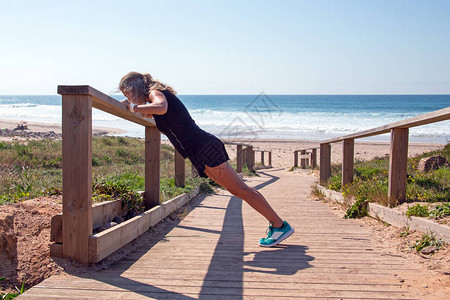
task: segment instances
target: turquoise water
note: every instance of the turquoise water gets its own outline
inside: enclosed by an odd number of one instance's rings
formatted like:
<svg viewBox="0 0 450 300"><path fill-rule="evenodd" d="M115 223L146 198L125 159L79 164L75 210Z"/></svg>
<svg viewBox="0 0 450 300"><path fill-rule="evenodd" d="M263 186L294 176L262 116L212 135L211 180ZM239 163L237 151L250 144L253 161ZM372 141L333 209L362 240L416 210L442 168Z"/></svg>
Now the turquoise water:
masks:
<svg viewBox="0 0 450 300"><path fill-rule="evenodd" d="M299 139L318 140L357 132L444 108L450 106L450 95L269 95L261 94L259 95L179 95L198 125L204 129L223 138L232 138L236 137L249 138ZM0 96L0 118L5 119L61 123L61 97L56 95L48 96ZM429 125L412 128L410 138L414 142L430 142L445 143L450 140L450 120ZM144 132L142 127L94 109L93 117L94 126L112 127L127 130L125 135L143 137ZM388 140L388 135L367 138L370 140ZM120 100L124 96L112 96Z"/></svg>

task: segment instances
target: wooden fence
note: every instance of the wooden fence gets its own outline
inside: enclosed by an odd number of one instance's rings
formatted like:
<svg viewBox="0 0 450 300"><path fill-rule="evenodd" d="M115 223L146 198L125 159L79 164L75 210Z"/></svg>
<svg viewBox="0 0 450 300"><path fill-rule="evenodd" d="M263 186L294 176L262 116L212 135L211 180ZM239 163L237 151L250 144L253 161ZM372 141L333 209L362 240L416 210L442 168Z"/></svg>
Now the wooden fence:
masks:
<svg viewBox="0 0 450 300"><path fill-rule="evenodd" d="M96 108L132 122L145 126L145 189L143 196L146 212L160 204L160 154L161 142L160 133L156 127L154 120L146 118L141 113L131 113L124 104L108 96L89 86L83 86L58 86L58 92L62 97L62 148L63 168L63 211L62 216L56 216L52 221L52 239L55 243L51 245L51 253L56 255L73 259L85 265L96 262L121 247L130 239L135 239L137 232L144 232L154 220L150 221L150 217L120 224L115 232L116 226L99 235L93 235L93 227L111 218L121 210L123 205L117 201L92 207L92 107ZM175 178L177 186L185 186L185 160L180 154L175 152ZM127 236L127 231L134 231Z"/></svg>
<svg viewBox="0 0 450 300"><path fill-rule="evenodd" d="M317 166L317 148L310 148L306 149L298 150L294 151L294 167L298 167L299 166L298 162L299 156L300 153L300 166L303 170L304 169L308 166L312 169L316 168Z"/></svg>
<svg viewBox="0 0 450 300"><path fill-rule="evenodd" d="M406 178L408 151L409 128L433 123L450 119L450 106L443 109L389 124L379 127L356 133L323 141L320 142L320 184L326 184L331 175L331 144L343 141L342 182L342 186L351 183L353 179L354 151L354 140L360 138L378 135L391 132L390 143L389 185L388 190L388 197L401 202L405 200L406 192Z"/></svg>

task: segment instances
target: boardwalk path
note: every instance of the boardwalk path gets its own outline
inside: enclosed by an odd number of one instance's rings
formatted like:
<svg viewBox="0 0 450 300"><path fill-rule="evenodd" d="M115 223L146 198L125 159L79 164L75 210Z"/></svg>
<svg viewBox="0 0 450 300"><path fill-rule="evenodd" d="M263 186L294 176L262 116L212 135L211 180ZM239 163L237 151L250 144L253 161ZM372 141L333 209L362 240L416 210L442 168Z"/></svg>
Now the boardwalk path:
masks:
<svg viewBox="0 0 450 300"><path fill-rule="evenodd" d="M371 239L369 230L353 221L340 219L323 204L307 197L315 178L278 169L260 170L260 176L246 180L264 194L283 218L287 219L297 231L277 248L261 248L256 243L263 235L268 223L246 204L224 191L207 197L180 223L173 225L161 225L163 228L151 244L138 250L106 271L81 276L53 276L31 289L20 298L59 298L132 299L149 297L159 299L273 299L278 298L291 299L295 298L348 299L410 299L406 285L399 282L394 275L398 270L410 268L400 259L383 255Z"/></svg>

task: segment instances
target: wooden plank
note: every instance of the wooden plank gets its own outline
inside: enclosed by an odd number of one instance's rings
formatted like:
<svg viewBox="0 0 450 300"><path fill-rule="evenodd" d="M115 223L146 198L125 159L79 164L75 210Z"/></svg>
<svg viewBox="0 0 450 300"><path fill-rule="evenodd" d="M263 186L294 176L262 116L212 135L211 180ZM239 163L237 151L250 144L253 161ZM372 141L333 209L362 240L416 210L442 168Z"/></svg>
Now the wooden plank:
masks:
<svg viewBox="0 0 450 300"><path fill-rule="evenodd" d="M401 203L405 200L406 194L406 179L408 147L408 138L409 132L408 128L394 128L391 132L390 155L389 183L388 186L388 197L392 199Z"/></svg>
<svg viewBox="0 0 450 300"><path fill-rule="evenodd" d="M242 145L238 144L240 145L237 145L237 154L236 161L237 161L236 172L239 173L237 174L242 173L243 161L243 154L244 156Z"/></svg>
<svg viewBox="0 0 450 300"><path fill-rule="evenodd" d="M53 257L64 258L63 253L63 245L60 243L51 243L50 246L50 257Z"/></svg>
<svg viewBox="0 0 450 300"><path fill-rule="evenodd" d="M130 242L166 217L184 205L198 193L198 188L191 194L183 194L152 208L133 218L90 237L89 240L89 263L95 263L106 257Z"/></svg>
<svg viewBox="0 0 450 300"><path fill-rule="evenodd" d="M63 237L63 252L65 257L74 259L74 260L86 265L88 264L88 239L92 232L92 145L91 141L92 137L92 100L90 96L84 95L63 95L62 104L62 136L63 180L63 217L62 221Z"/></svg>
<svg viewBox="0 0 450 300"><path fill-rule="evenodd" d="M145 129L145 192L144 201L145 209L147 210L159 204L160 202L160 158L161 140L160 133L156 127L152 127L146 126Z"/></svg>
<svg viewBox="0 0 450 300"><path fill-rule="evenodd" d="M313 169L317 167L317 149L315 148L314 147L311 151L311 169Z"/></svg>
<svg viewBox="0 0 450 300"><path fill-rule="evenodd" d="M141 113L133 113L128 110L126 104L122 103L111 97L99 91L94 88L87 85L80 85L62 86L61 84L58 88L58 94L63 95L88 95L92 96L92 103L93 107L127 120L144 126L149 126L156 127L155 120L144 117Z"/></svg>
<svg viewBox="0 0 450 300"><path fill-rule="evenodd" d="M115 216L124 216L127 212L127 208L120 199L115 201L108 201L100 203L95 203L92 208L92 215L93 229L94 229L106 223L111 221ZM50 240L51 242L62 243L62 213L56 215L52 217L51 222L51 229Z"/></svg>
<svg viewBox="0 0 450 300"><path fill-rule="evenodd" d="M298 152L300 151L294 151L294 167L298 167Z"/></svg>
<svg viewBox="0 0 450 300"><path fill-rule="evenodd" d="M343 142L343 151L342 172L342 187L343 187L353 182L353 177L354 155L354 140L352 139L345 139Z"/></svg>
<svg viewBox="0 0 450 300"><path fill-rule="evenodd" d="M62 214L58 214L54 216L53 216L51 220L50 239L51 242L60 243L62 243Z"/></svg>
<svg viewBox="0 0 450 300"><path fill-rule="evenodd" d="M127 212L127 208L125 204L120 199L115 201L110 201L99 203L95 203L92 208L92 212L93 228L96 228L108 222L112 221L113 218L117 216L124 216Z"/></svg>
<svg viewBox="0 0 450 300"><path fill-rule="evenodd" d="M175 152L175 185L178 187L184 187L185 185L185 159L176 149Z"/></svg>
<svg viewBox="0 0 450 300"><path fill-rule="evenodd" d="M321 143L320 146L320 184L325 185L330 177L331 175L331 147L329 143Z"/></svg>
<svg viewBox="0 0 450 300"><path fill-rule="evenodd" d="M300 165L302 169L306 169L306 159L307 158L303 157L306 153L306 150L301 150L300 152L301 156Z"/></svg>

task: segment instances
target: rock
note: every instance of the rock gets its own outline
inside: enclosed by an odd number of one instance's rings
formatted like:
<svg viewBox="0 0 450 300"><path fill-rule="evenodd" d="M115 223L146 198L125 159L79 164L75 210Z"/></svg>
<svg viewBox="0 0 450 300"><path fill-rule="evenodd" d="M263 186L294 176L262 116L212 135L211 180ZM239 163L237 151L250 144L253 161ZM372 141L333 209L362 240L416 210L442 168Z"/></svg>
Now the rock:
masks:
<svg viewBox="0 0 450 300"><path fill-rule="evenodd" d="M433 253L439 250L438 249L438 248L434 246L428 246L424 248L421 251L422 254L428 255Z"/></svg>
<svg viewBox="0 0 450 300"><path fill-rule="evenodd" d="M421 159L418 165L417 170L421 172L427 172L431 170L435 170L440 168L443 166L448 166L449 162L444 157L437 155L436 156L426 157Z"/></svg>
<svg viewBox="0 0 450 300"><path fill-rule="evenodd" d="M124 220L121 216L117 216L113 218L112 221L113 222L117 223L118 224L122 223Z"/></svg>

